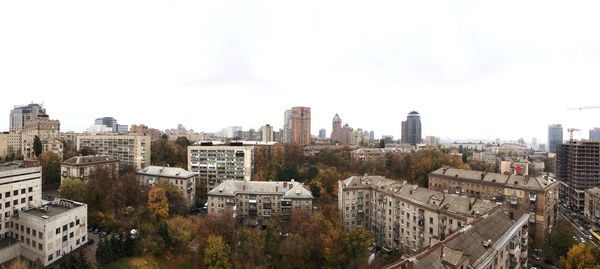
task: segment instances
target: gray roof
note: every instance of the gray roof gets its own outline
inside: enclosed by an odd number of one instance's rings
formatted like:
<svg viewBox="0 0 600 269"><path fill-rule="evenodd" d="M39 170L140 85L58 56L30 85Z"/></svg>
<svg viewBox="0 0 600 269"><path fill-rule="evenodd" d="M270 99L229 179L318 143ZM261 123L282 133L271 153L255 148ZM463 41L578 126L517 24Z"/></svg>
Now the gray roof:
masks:
<svg viewBox="0 0 600 269"><path fill-rule="evenodd" d="M446 194L442 192L421 187L402 181L390 179L380 176L353 176L343 181L345 187L360 187L375 188L381 191L386 192L396 197L401 197L406 200L411 201L417 204L429 206L429 207L443 209L449 212L464 215L483 215L496 207L496 204L490 201L479 199L471 198L454 194Z"/></svg>
<svg viewBox="0 0 600 269"><path fill-rule="evenodd" d="M456 265L460 263L463 259L468 258L470 265L474 265L486 252L493 251L492 246L512 227L515 222L513 221L499 209L475 221L468 226L451 235L444 241L425 250L408 260L412 260L415 269L442 269L447 267L443 265L443 262ZM489 247L484 247L483 242L489 242ZM396 266L391 266L388 268L393 268Z"/></svg>
<svg viewBox="0 0 600 269"><path fill-rule="evenodd" d="M92 155L88 156L76 156L66 160L62 162L62 164L71 165L87 165L98 164L114 162L118 162L119 161L115 158L110 156L102 155Z"/></svg>
<svg viewBox="0 0 600 269"><path fill-rule="evenodd" d="M596 187L592 188L590 188L585 190L586 193L589 193L597 196L600 195L600 188Z"/></svg>
<svg viewBox="0 0 600 269"><path fill-rule="evenodd" d="M149 166L142 169L136 170L136 174L152 176L173 178L188 179L193 177L197 175L197 174L178 167L171 167L153 166Z"/></svg>
<svg viewBox="0 0 600 269"><path fill-rule="evenodd" d="M550 177L546 176L533 177L517 175L508 175L504 174L469 170L457 169L448 167L444 167L430 173L430 175L438 176L442 176L450 178L455 178L460 181L464 179L468 180L484 182L513 188L517 188L533 190L542 190L557 182L556 180Z"/></svg>
<svg viewBox="0 0 600 269"><path fill-rule="evenodd" d="M85 204L65 199L57 199L51 203L46 204L40 207L29 209L22 212L22 213L29 214L35 216L39 218L51 217L59 215L72 209L81 206Z"/></svg>
<svg viewBox="0 0 600 269"><path fill-rule="evenodd" d="M279 194L283 195L283 198L296 199L312 199L314 198L309 190L300 182L289 181L251 181L229 180L225 180L219 185L207 193L210 195L217 195L234 196L241 193L254 194Z"/></svg>

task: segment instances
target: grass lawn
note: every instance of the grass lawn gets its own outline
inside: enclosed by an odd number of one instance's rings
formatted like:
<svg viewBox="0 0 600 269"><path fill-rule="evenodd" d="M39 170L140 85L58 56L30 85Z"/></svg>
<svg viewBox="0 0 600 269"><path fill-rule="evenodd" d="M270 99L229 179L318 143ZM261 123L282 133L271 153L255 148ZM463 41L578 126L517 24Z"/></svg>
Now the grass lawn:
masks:
<svg viewBox="0 0 600 269"><path fill-rule="evenodd" d="M142 257L138 257L126 258L118 260L103 267L103 268L108 269L161 269L165 268L182 269L195 269L202 268L200 259L196 257L192 256L185 256L173 257L168 255L161 257L156 257L150 255Z"/></svg>

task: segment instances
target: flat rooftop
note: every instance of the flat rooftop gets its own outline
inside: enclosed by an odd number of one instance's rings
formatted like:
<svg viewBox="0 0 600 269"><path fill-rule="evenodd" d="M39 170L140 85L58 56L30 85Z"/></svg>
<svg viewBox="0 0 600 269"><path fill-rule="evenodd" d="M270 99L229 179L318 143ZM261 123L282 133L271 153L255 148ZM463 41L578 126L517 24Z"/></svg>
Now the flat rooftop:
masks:
<svg viewBox="0 0 600 269"><path fill-rule="evenodd" d="M48 218L59 215L68 211L75 208L79 207L83 205L82 203L72 201L64 199L59 199L47 204L40 207L29 209L20 213L23 214L29 214L36 217L41 218Z"/></svg>
<svg viewBox="0 0 600 269"><path fill-rule="evenodd" d="M3 249L7 247L12 246L16 244L19 244L19 241L9 236L2 239L0 239L0 249Z"/></svg>

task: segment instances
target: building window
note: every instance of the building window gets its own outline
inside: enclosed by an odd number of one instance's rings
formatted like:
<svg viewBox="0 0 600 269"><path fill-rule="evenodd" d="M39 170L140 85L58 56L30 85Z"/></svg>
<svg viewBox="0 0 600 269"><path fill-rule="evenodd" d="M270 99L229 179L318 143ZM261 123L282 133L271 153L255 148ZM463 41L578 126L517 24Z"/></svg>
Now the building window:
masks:
<svg viewBox="0 0 600 269"><path fill-rule="evenodd" d="M38 249L41 250L42 250L42 244L40 243L38 243Z"/></svg>
<svg viewBox="0 0 600 269"><path fill-rule="evenodd" d="M48 257L48 261L51 261L53 258L53 254L50 254Z"/></svg>
<svg viewBox="0 0 600 269"><path fill-rule="evenodd" d="M74 222L70 222L69 227L72 228L74 227Z"/></svg>
<svg viewBox="0 0 600 269"><path fill-rule="evenodd" d="M21 188L21 194L25 194L25 190L26 191L24 187L22 190Z"/></svg>
<svg viewBox="0 0 600 269"><path fill-rule="evenodd" d="M30 186L28 189L28 192L32 192L33 190L32 186L31 188Z"/></svg>
<svg viewBox="0 0 600 269"><path fill-rule="evenodd" d="M31 231L29 227L26 228L26 233L29 235Z"/></svg>
<svg viewBox="0 0 600 269"><path fill-rule="evenodd" d="M55 231L57 236L58 235L60 234L60 228L57 228Z"/></svg>
<svg viewBox="0 0 600 269"><path fill-rule="evenodd" d="M6 198L10 197L10 192L5 192L5 196Z"/></svg>
<svg viewBox="0 0 600 269"><path fill-rule="evenodd" d="M73 238L74 237L74 233L72 231L69 236L69 238Z"/></svg>
<svg viewBox="0 0 600 269"><path fill-rule="evenodd" d="M18 195L18 190L14 190L13 193L14 196Z"/></svg>
<svg viewBox="0 0 600 269"><path fill-rule="evenodd" d="M63 224L62 230L63 232L67 231L67 228L68 230L66 223L64 226Z"/></svg>
<svg viewBox="0 0 600 269"><path fill-rule="evenodd" d="M28 201L31 201L29 202L33 201L33 196L29 196L28 199Z"/></svg>
<svg viewBox="0 0 600 269"><path fill-rule="evenodd" d="M25 198L21 198L21 202L22 204L26 202L26 199Z"/></svg>
<svg viewBox="0 0 600 269"><path fill-rule="evenodd" d="M431 216L430 219L429 223L432 224L433 224L433 219Z"/></svg>
<svg viewBox="0 0 600 269"><path fill-rule="evenodd" d="M79 225L80 224L80 220L78 218L76 221L76 225Z"/></svg>
<svg viewBox="0 0 600 269"><path fill-rule="evenodd" d="M38 235L39 238L42 239L43 239L43 232L40 231Z"/></svg>
<svg viewBox="0 0 600 269"><path fill-rule="evenodd" d="M62 242L66 242L68 238L67 239L67 235L66 235L62 237Z"/></svg>

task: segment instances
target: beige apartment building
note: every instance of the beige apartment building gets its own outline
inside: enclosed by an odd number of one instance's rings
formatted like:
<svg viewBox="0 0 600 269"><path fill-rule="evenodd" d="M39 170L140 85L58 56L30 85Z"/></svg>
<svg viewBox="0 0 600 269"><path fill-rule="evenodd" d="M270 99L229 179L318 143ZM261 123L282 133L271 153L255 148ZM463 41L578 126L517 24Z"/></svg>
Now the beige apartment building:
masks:
<svg viewBox="0 0 600 269"><path fill-rule="evenodd" d="M529 233L532 237L535 248L543 248L556 221L559 184L556 180L547 176L534 177L465 170L443 167L429 174L429 189L473 197L487 199L506 205L510 219L518 219L525 214L529 214L530 229Z"/></svg>
<svg viewBox="0 0 600 269"><path fill-rule="evenodd" d="M59 137L60 129L60 122L57 120L52 120L45 116L39 116L38 118L29 120L24 123L24 127L21 136L22 140L21 147L21 151L25 159L29 159L33 158L33 144L35 136L38 136L42 143L43 142L49 139Z"/></svg>
<svg viewBox="0 0 600 269"><path fill-rule="evenodd" d="M148 166L147 167L136 171L136 175L142 187L148 187L150 188L163 181L168 182L177 187L182 194L188 206L191 207L194 205L196 197L196 187L198 176L196 173L190 172L184 169L175 167Z"/></svg>
<svg viewBox="0 0 600 269"><path fill-rule="evenodd" d="M208 193L208 214L232 214L233 217L239 217L244 224L248 225L257 226L266 225L266 221L274 215L279 215L282 220L290 220L293 214L300 211L312 212L312 205L313 197L311 193L302 183L291 181L248 181L226 180Z"/></svg>
<svg viewBox="0 0 600 269"><path fill-rule="evenodd" d="M188 146L188 170L199 175L199 180L206 181L208 190L207 191L211 190L226 180L231 180L250 181L252 173L254 154L254 146L248 146L241 143L222 144L202 143L199 145Z"/></svg>
<svg viewBox="0 0 600 269"><path fill-rule="evenodd" d="M584 190L584 216L591 222L596 224L600 224L600 188L596 187L592 188Z"/></svg>
<svg viewBox="0 0 600 269"><path fill-rule="evenodd" d="M377 245L388 251L399 249L409 252L416 252L445 239L450 234L490 211L497 206L494 202L431 190L404 182L379 176L354 176L339 182L338 193L338 207L340 211L344 226L347 230L358 227L364 227L372 233Z"/></svg>
<svg viewBox="0 0 600 269"><path fill-rule="evenodd" d="M311 144L311 107L292 107L291 112L291 143L302 146Z"/></svg>
<svg viewBox="0 0 600 269"><path fill-rule="evenodd" d="M389 154L394 154L403 155L407 153L401 148L360 148L350 152L351 158L356 161L366 161L374 159L381 159L385 158Z"/></svg>
<svg viewBox="0 0 600 269"><path fill-rule="evenodd" d="M115 157L107 156L96 155L94 156L76 156L62 162L61 165L61 181L68 178L75 178L87 182L89 175L98 168L102 168L106 169L114 177L118 176L119 166L119 162Z"/></svg>
<svg viewBox="0 0 600 269"><path fill-rule="evenodd" d="M57 155L58 155L61 160L62 160L63 156L63 152L64 146L63 142L60 139L56 138L48 138L50 139L43 140L42 143L42 151L43 153L48 152L52 152Z"/></svg>
<svg viewBox="0 0 600 269"><path fill-rule="evenodd" d="M438 244L425 249L413 256L405 257L398 261L384 267L386 269L430 269L434 268L463 269L471 268L476 269L528 269L528 213L522 216L516 221L512 220L498 208L492 212L481 217L452 234Z"/></svg>
<svg viewBox="0 0 600 269"><path fill-rule="evenodd" d="M141 169L150 165L151 144L151 140L150 136L144 135L136 135L116 133L111 134L105 133L103 134L90 134L77 136L77 149L78 151L84 148L89 148L94 150L97 154L110 156L116 158L121 162L120 166L125 165L130 165L136 169Z"/></svg>

